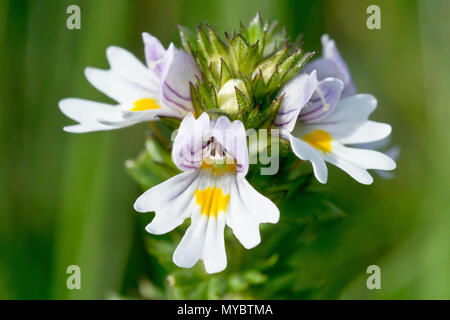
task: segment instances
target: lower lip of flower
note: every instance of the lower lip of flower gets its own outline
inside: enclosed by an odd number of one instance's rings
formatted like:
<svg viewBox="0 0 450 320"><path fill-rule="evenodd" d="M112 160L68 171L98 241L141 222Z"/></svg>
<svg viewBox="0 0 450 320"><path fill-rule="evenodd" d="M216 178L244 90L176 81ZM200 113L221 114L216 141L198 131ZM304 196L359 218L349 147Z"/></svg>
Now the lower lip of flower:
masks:
<svg viewBox="0 0 450 320"><path fill-rule="evenodd" d="M203 190L196 189L195 196L196 204L200 206L201 210L201 214L205 214L208 218L212 217L217 218L219 212L226 212L227 207L230 199L230 194L225 195L220 187L213 186L212 188L208 187Z"/></svg>

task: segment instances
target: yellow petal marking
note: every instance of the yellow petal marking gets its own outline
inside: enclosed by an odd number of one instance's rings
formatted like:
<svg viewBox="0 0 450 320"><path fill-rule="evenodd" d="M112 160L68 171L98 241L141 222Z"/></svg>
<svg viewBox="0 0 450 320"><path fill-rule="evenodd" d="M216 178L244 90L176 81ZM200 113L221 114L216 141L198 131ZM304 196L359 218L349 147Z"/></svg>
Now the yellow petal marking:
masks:
<svg viewBox="0 0 450 320"><path fill-rule="evenodd" d="M161 107L154 99L148 98L142 98L144 99L135 100L133 108L129 111L141 111L152 110L161 108Z"/></svg>
<svg viewBox="0 0 450 320"><path fill-rule="evenodd" d="M201 167L202 170L208 170L213 174L219 176L221 176L227 173L236 173L236 161L232 160L228 160L230 159L228 158L223 162L225 163L213 163L215 162L209 159L203 159Z"/></svg>
<svg viewBox="0 0 450 320"><path fill-rule="evenodd" d="M197 189L195 192L196 204L200 205L201 209L201 214L205 214L209 218L212 216L217 217L220 211L225 212L227 208L230 198L229 194L225 195L220 187L218 189L215 185L213 188L209 187L203 190Z"/></svg>
<svg viewBox="0 0 450 320"><path fill-rule="evenodd" d="M323 130L316 130L309 134L306 134L302 139L313 147L326 153L331 151L332 147L331 143L332 139L331 135L327 132Z"/></svg>

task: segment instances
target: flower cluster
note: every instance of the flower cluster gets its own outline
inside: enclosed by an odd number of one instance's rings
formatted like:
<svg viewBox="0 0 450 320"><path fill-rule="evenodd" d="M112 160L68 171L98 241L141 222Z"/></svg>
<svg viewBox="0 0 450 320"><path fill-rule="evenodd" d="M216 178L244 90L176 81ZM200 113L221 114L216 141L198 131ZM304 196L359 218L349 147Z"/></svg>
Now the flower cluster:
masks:
<svg viewBox="0 0 450 320"><path fill-rule="evenodd" d="M391 127L387 124L372 121L368 118L377 106L377 100L371 94L358 94L347 65L341 56L334 41L325 34L322 38L322 56L309 62L313 54L303 52L300 46L289 43L275 24L263 23L258 14L247 27L242 26L239 33L225 33L225 39L220 38L214 29L207 25L200 25L194 32L180 26L183 49L176 48L172 43L166 50L158 39L147 33L143 34L146 65L125 50L117 47L109 47L106 52L110 70L87 68L84 73L92 85L118 103L114 105L74 98L62 99L59 104L61 112L79 123L63 128L69 132L78 133L123 128L140 122L155 121L168 122L177 129L171 152L173 162L180 173L149 189L136 200L134 207L138 212L155 212L155 217L145 229L151 234L164 234L180 226L189 217L190 225L173 255L173 262L180 267L190 268L202 259L207 273L215 273L224 270L227 264L224 235L225 224L246 249L254 247L261 241L259 223L277 223L280 215L279 209L270 199L256 190L246 179L250 164L246 129L279 129L280 142L299 159L311 162L316 180L326 184L328 175L326 162L339 167L360 183L369 184L374 180L366 169L393 170L397 164L383 153L358 146L381 140L390 135Z"/></svg>

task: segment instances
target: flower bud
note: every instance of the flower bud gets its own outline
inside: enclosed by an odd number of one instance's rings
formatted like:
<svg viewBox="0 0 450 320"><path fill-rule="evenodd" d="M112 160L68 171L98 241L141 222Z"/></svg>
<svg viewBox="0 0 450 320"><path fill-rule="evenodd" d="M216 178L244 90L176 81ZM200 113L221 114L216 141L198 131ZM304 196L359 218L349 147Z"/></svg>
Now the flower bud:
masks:
<svg viewBox="0 0 450 320"><path fill-rule="evenodd" d="M219 91L217 95L218 102L220 109L231 114L235 113L239 111L239 105L236 94L236 87L243 93L248 96L248 93L244 82L240 79L229 79L223 86Z"/></svg>

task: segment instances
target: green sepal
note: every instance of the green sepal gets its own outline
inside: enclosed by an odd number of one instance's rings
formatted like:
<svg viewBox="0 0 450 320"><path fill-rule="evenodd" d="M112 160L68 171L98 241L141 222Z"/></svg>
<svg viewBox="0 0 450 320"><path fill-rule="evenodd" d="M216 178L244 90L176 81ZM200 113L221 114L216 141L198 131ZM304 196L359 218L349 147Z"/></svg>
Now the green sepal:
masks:
<svg viewBox="0 0 450 320"><path fill-rule="evenodd" d="M232 79L233 76L225 60L221 59L221 70L220 81L220 85L218 86L222 87L228 80Z"/></svg>
<svg viewBox="0 0 450 320"><path fill-rule="evenodd" d="M251 111L252 107L253 109L253 104L247 97L239 88L235 87L236 96L240 110L244 112L247 111Z"/></svg>
<svg viewBox="0 0 450 320"><path fill-rule="evenodd" d="M191 82L189 84L191 98L194 109L194 111L197 116L201 114L204 110L203 104L201 99L202 99L196 86Z"/></svg>

